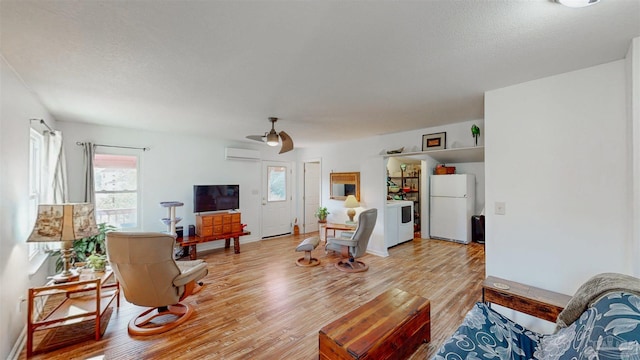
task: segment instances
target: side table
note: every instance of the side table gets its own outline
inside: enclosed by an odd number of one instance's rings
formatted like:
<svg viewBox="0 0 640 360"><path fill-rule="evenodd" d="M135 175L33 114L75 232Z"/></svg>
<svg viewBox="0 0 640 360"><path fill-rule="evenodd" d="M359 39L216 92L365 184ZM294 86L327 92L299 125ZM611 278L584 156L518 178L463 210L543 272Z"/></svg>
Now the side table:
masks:
<svg viewBox="0 0 640 360"><path fill-rule="evenodd" d="M343 231L352 231L356 229L356 225L333 223L325 223L324 229L325 237L324 241L326 242L328 238L328 232L329 230L333 230L333 234L335 237L335 234L336 230Z"/></svg>
<svg viewBox="0 0 640 360"><path fill-rule="evenodd" d="M490 276L484 280L482 287L482 301L486 303L493 303L499 305L549 321L555 322L558 315L564 308L571 298L571 296L499 278Z"/></svg>
<svg viewBox="0 0 640 360"><path fill-rule="evenodd" d="M120 288L111 269L107 268L106 272L93 272L85 269L80 275L79 280L65 283L55 283L51 281L44 286L28 289L27 339L27 357L34 355L33 338L36 331L68 326L81 322L95 320L95 340L99 340L101 336L101 318L115 298L117 307L120 307ZM53 301L55 295L61 298L52 306L47 306L46 301Z"/></svg>

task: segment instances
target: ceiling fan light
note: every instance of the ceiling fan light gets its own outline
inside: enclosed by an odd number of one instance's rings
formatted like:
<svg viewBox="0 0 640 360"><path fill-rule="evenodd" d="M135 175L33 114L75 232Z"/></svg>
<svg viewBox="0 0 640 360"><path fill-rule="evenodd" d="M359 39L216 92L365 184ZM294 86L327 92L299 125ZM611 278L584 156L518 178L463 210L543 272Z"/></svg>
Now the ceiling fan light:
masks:
<svg viewBox="0 0 640 360"><path fill-rule="evenodd" d="M599 2L601 0L555 0L556 2L566 6L569 7L576 8L589 6Z"/></svg>
<svg viewBox="0 0 640 360"><path fill-rule="evenodd" d="M275 133L268 133L266 137L266 141L267 145L272 146L276 146L279 144L278 135Z"/></svg>

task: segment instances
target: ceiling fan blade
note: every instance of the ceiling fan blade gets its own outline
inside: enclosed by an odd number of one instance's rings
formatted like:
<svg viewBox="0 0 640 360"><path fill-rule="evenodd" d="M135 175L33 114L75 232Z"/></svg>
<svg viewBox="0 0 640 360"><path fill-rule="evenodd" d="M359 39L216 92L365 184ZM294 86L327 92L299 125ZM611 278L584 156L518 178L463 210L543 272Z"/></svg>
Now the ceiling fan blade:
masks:
<svg viewBox="0 0 640 360"><path fill-rule="evenodd" d="M250 135L245 137L248 139L255 140L255 141L264 142L264 136L262 135Z"/></svg>
<svg viewBox="0 0 640 360"><path fill-rule="evenodd" d="M282 131L279 134L279 135L282 141L282 145L281 149L279 153L280 154L293 150L294 146L293 140L291 138L286 132Z"/></svg>

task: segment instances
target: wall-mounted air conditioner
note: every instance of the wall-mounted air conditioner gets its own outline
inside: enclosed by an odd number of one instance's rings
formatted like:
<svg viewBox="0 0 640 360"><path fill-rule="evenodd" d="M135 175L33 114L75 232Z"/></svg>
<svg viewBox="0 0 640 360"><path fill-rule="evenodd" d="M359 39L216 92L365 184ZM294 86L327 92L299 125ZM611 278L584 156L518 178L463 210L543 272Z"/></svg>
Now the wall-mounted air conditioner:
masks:
<svg viewBox="0 0 640 360"><path fill-rule="evenodd" d="M228 160L256 161L258 161L261 159L261 155L259 151L255 150L246 149L232 148L227 147L225 150L225 159Z"/></svg>

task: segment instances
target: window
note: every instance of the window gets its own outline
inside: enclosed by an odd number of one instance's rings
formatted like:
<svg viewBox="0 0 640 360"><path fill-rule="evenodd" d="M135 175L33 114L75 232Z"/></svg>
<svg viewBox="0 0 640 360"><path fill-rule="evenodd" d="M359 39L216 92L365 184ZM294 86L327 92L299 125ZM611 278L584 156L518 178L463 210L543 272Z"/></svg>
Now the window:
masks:
<svg viewBox="0 0 640 360"><path fill-rule="evenodd" d="M138 188L138 156L129 155L95 154L94 161L95 190L96 200L96 220L98 224L105 223L124 229L138 228L139 199Z"/></svg>
<svg viewBox="0 0 640 360"><path fill-rule="evenodd" d="M267 199L269 202L278 201L286 201L286 172L287 168L282 166L268 166L267 170L268 182L268 195Z"/></svg>
<svg viewBox="0 0 640 360"><path fill-rule="evenodd" d="M32 228L37 216L38 206L40 198L42 180L44 175L41 169L43 168L43 145L44 141L42 135L33 129L30 129L29 157L29 223ZM46 243L37 243L28 243L29 259L31 259L41 251L41 250L46 249Z"/></svg>

